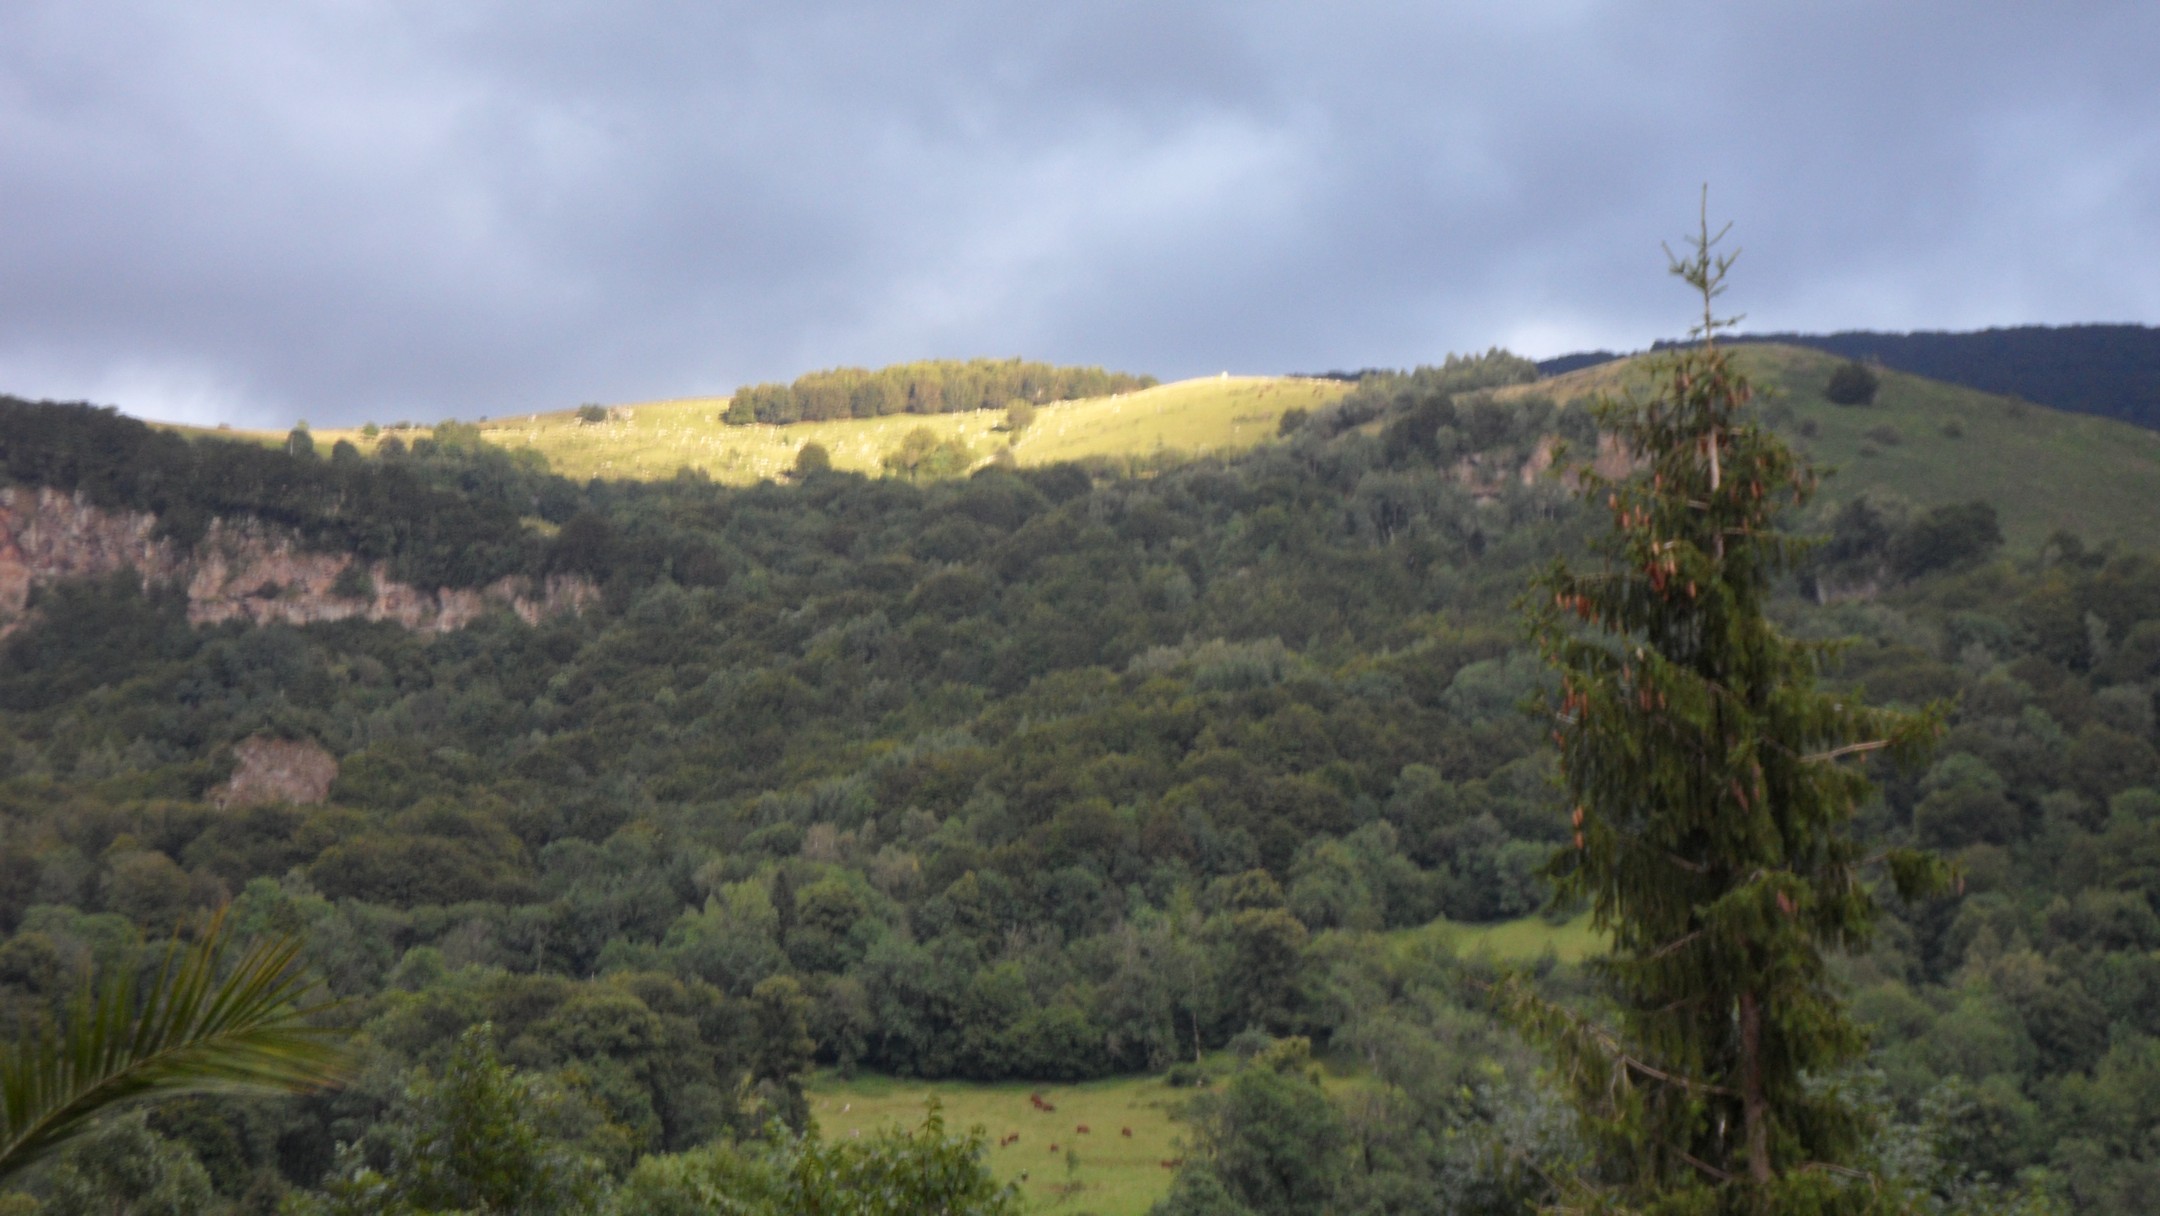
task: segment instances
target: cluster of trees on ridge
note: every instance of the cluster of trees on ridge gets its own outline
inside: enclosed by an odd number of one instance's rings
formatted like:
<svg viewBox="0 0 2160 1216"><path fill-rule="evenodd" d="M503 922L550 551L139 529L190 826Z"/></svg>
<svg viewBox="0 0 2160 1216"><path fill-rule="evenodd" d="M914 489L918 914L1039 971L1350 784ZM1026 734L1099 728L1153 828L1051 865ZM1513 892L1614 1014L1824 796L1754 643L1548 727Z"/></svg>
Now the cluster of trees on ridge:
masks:
<svg viewBox="0 0 2160 1216"><path fill-rule="evenodd" d="M575 486L453 442L375 463L512 520L540 493L563 528L547 551L603 583L599 609L529 627L505 616L434 638L379 625L189 629L174 600L123 580L51 588L39 623L0 650L0 996L25 1025L90 969L128 965L183 916L231 897L244 927L295 932L362 1032L370 1067L342 1092L276 1105L199 1100L160 1109L126 1134L180 1174L193 1161L215 1205L335 1201L325 1181L400 1161L397 1132L449 1076L489 1074L547 1097L536 1143L618 1190L800 1113L799 1078L814 1063L923 1076L1066 1078L1175 1065L1232 1044L1249 1063L1218 1094L1215 1163L1245 1159L1254 1110L1310 1120L1316 1182L1345 1211L1393 1211L1440 1194L1458 1210L1514 1211L1570 1147L1569 1121L1487 1007L1483 965L1395 943L1437 914L1478 922L1533 912L1545 897L1537 869L1568 830L1547 743L1516 707L1542 680L1512 617L1530 571L1580 546L1596 522L1551 482L1465 484L1463 461L1516 469L1549 434L1590 435L1580 407L1491 400L1469 368L1376 379L1240 458L1006 470L921 485L828 472L742 491L679 480ZM1886 929L1847 975L1878 1040L1869 1062L1880 1107L1944 1190L2025 1173L2093 1211L2134 1211L2146 1185L2156 1049L2154 688L2160 683L2160 566L2060 540L2043 553L2002 558L1984 534L1942 564L1891 556L1933 550L1902 538L1933 516L1878 505L1838 560L1883 563L1872 598L1807 607L1794 584L1776 611L1802 634L1856 636L1835 677L1881 702L1953 701L1952 731L1929 768L1883 771L1866 835L1946 849L1966 865L1964 899L1891 906ZM237 740L263 732L319 741L342 765L328 804L219 809L208 804ZM1332 1098L1305 1082L1295 1042L1367 1062L1380 1104ZM274 453L300 485L329 484L341 460ZM1589 1000L1570 968L1548 968L1550 995Z"/></svg>
<svg viewBox="0 0 2160 1216"><path fill-rule="evenodd" d="M736 425L881 417L900 413L931 414L1006 408L1016 401L1033 405L1137 390L1157 384L1156 378L1089 367L1062 366L1016 359L925 360L877 369L839 368L808 373L788 384L770 383L743 387L734 394L720 419Z"/></svg>

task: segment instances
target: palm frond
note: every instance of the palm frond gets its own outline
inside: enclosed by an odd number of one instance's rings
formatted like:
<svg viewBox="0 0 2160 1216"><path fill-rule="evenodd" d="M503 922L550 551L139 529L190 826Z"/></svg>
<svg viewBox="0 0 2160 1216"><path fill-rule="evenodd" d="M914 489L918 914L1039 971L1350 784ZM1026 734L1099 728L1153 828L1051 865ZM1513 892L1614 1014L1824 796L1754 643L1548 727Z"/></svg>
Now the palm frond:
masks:
<svg viewBox="0 0 2160 1216"><path fill-rule="evenodd" d="M0 1055L0 1183L83 1131L102 1112L133 1099L192 1092L293 1093L337 1084L353 1070L344 1030L310 1025L308 1019L328 1006L299 1004L313 986L298 966L299 942L288 937L256 943L221 980L218 973L229 943L222 909L196 944L183 950L176 938L150 986L141 989L133 968L122 968L100 985L84 984L55 1032L41 1029L19 1040Z"/></svg>

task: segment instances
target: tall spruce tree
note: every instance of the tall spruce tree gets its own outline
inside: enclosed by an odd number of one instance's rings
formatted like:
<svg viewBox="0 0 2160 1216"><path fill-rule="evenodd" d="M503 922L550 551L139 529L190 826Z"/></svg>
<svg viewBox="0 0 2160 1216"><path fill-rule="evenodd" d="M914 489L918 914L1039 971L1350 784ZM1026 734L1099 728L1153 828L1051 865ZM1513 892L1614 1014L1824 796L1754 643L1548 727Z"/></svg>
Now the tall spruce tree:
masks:
<svg viewBox="0 0 2160 1216"><path fill-rule="evenodd" d="M1701 296L1700 342L1665 358L1650 396L1600 404L1598 422L1630 455L1635 472L1613 479L1580 469L1581 492L1611 512L1602 568L1582 572L1558 561L1525 598L1536 640L1558 679L1550 709L1575 829L1551 867L1562 897L1585 897L1613 949L1593 966L1609 1005L1602 1015L1577 1015L1511 989L1518 1020L1549 1048L1598 1156L1567 1189L1566 1210L1714 1213L1869 1211L1889 1201L1864 1170L1866 1121L1833 1081L1866 1045L1826 969L1826 954L1866 944L1878 913L1867 875L1879 860L1900 892L1914 897L1944 881L1945 869L1926 855L1898 850L1871 859L1851 833L1853 814L1870 786L1858 763L1869 753L1917 754L1939 731L1939 716L1878 710L1816 686L1829 646L1784 637L1765 615L1775 579L1806 547L1776 527L1778 513L1807 502L1817 481L1808 465L1750 415L1750 386L1714 339L1735 320L1713 312L1734 255L1718 254L1705 210L1700 232L1670 268Z"/></svg>

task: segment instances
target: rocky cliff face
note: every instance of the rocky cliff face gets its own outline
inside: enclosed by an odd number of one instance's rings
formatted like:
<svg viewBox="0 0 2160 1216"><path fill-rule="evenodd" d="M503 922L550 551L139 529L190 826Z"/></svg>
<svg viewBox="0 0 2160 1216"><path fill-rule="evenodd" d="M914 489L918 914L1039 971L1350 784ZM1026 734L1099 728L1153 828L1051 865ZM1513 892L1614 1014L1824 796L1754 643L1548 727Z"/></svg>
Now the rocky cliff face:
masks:
<svg viewBox="0 0 2160 1216"><path fill-rule="evenodd" d="M312 741L253 736L234 745L234 771L229 780L211 792L210 801L220 809L268 804L314 805L325 801L340 769L335 757Z"/></svg>
<svg viewBox="0 0 2160 1216"><path fill-rule="evenodd" d="M1448 472L1453 479L1464 486L1478 501L1490 501L1500 494L1508 481L1513 480L1524 486L1534 485L1551 470L1556 460L1558 437L1548 436L1538 441L1527 459L1519 465L1482 453L1462 457ZM1635 470L1637 462L1616 437L1601 433L1594 453L1587 462L1596 473L1610 479L1622 478Z"/></svg>
<svg viewBox="0 0 2160 1216"><path fill-rule="evenodd" d="M216 520L192 552L155 535L156 518L146 513L104 511L75 496L46 488L0 488L0 637L20 627L32 588L47 582L134 570L149 584L179 584L186 589L190 622L204 624L240 619L261 623L303 624L356 618L394 622L416 631L441 632L461 628L494 608L508 608L530 624L555 613L578 611L597 599L598 589L582 578L553 575L542 581L510 576L482 588L422 588L390 579L382 563L359 563L353 556L299 550L290 536L255 520ZM367 578L352 577L348 571L358 563Z"/></svg>

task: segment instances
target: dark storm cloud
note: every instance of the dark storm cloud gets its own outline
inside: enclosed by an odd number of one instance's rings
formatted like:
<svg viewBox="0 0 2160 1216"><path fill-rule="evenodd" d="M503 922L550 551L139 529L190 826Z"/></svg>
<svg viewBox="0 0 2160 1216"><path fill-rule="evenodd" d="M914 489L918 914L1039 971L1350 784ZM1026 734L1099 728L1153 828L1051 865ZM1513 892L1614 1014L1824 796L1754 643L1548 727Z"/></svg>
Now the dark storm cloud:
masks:
<svg viewBox="0 0 2160 1216"><path fill-rule="evenodd" d="M2160 6L2125 4L1491 5L1158 3L709 5L260 3L204 6L14 3L0 19L0 389L114 401L143 414L264 422L442 418L712 391L834 363L1008 353L1177 374L1411 363L1499 342L1537 355L1590 345L1636 346L1684 326L1685 300L1665 283L1657 242L1684 228L1703 180L1746 248L1733 299L1758 328L1959 327L2029 321L2160 320L2160 100L2146 60L2160 41Z"/></svg>

